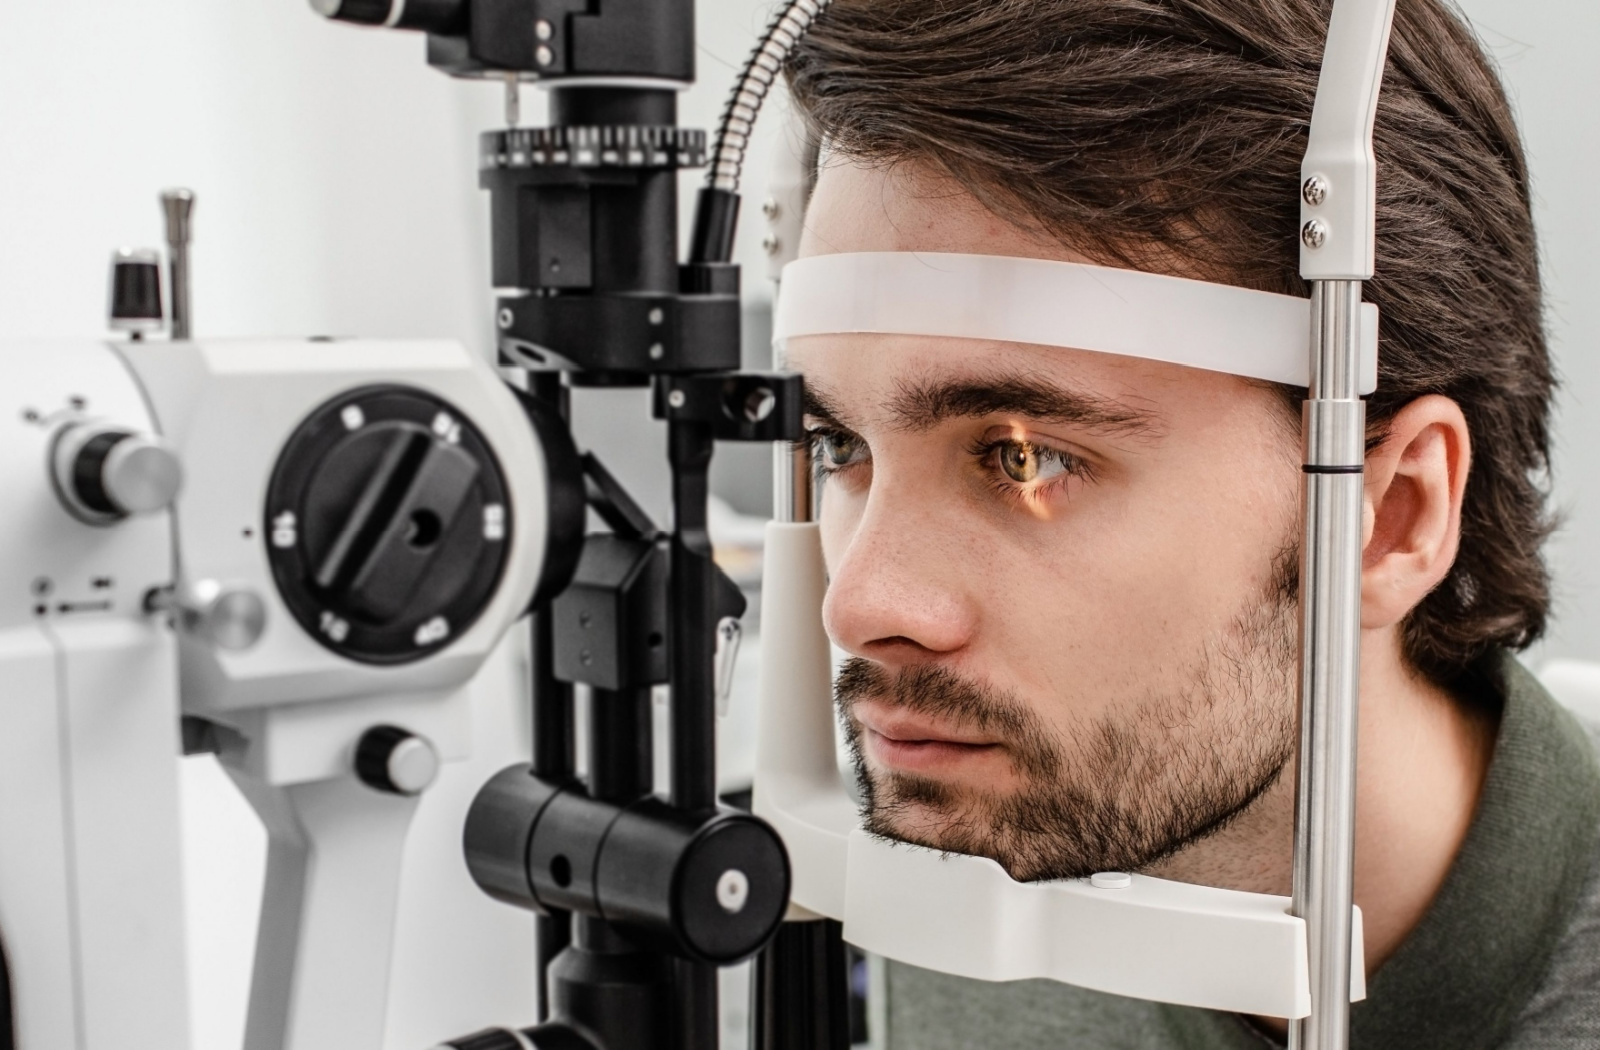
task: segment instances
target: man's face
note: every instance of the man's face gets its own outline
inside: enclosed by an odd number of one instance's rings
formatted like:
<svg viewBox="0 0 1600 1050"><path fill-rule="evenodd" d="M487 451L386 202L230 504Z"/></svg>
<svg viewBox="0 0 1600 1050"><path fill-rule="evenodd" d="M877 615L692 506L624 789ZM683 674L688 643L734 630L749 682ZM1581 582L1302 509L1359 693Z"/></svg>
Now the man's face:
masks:
<svg viewBox="0 0 1600 1050"><path fill-rule="evenodd" d="M837 682L840 712L855 750L871 830L936 848L994 857L1019 879L1058 878L1146 867L1223 826L1271 785L1293 754L1296 636L1294 609L1299 474L1295 430L1276 393L1232 376L1091 352L957 339L867 335L807 337L790 343L789 364L804 373L814 403L808 420L822 483L821 527L830 580L824 614L830 636L852 656ZM913 167L834 165L825 170L808 213L803 255L858 251L935 251L1082 259L997 219L966 193Z"/></svg>

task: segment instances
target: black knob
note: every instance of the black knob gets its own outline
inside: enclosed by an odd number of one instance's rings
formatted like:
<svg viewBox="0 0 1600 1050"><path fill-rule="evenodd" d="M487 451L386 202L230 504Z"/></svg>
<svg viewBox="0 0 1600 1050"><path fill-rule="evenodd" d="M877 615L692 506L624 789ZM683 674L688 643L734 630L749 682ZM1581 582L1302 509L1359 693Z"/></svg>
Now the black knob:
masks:
<svg viewBox="0 0 1600 1050"><path fill-rule="evenodd" d="M474 621L493 598L507 558L512 525L505 478L486 441L463 414L443 400L418 390L387 386L358 389L317 409L296 431L283 450L269 486L265 527L269 559L281 594L297 621L324 645L352 658L375 663L405 663L444 647Z"/></svg>
<svg viewBox="0 0 1600 1050"><path fill-rule="evenodd" d="M108 524L132 515L155 512L172 505L182 484L182 466L176 455L158 439L108 425L85 423L66 427L56 438L52 457L57 491L69 512L90 524Z"/></svg>
<svg viewBox="0 0 1600 1050"><path fill-rule="evenodd" d="M419 794L432 784L437 775L440 761L437 751L427 740L398 727L383 725L368 729L360 739L356 748L354 766L359 779L374 789L394 794L410 796Z"/></svg>
<svg viewBox="0 0 1600 1050"><path fill-rule="evenodd" d="M109 301L109 325L115 331L129 332L136 337L161 330L163 323L163 311L161 290L161 264L159 254L152 250L123 248L114 253L111 270Z"/></svg>

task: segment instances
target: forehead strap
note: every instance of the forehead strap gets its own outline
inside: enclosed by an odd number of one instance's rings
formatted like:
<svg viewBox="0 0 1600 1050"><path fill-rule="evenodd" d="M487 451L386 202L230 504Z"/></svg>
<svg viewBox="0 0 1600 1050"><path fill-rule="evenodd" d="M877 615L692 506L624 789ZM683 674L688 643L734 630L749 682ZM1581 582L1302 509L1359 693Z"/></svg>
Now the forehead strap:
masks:
<svg viewBox="0 0 1600 1050"><path fill-rule="evenodd" d="M872 333L1012 342L1093 351L1175 364L1299 387L1310 386L1310 300L1290 296L1140 271L1032 258L920 252L872 252L820 255L794 261L784 267L774 322L774 346L804 336ZM1375 305L1361 304L1361 394L1376 387L1378 313Z"/></svg>

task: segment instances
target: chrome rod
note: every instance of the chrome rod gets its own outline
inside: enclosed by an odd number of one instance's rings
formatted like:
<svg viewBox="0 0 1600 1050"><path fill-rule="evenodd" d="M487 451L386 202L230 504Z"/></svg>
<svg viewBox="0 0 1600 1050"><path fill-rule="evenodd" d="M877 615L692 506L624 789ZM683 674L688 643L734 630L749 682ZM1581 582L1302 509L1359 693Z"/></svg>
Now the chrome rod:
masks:
<svg viewBox="0 0 1600 1050"><path fill-rule="evenodd" d="M1357 728L1359 698L1363 472L1366 408L1359 395L1361 281L1331 280L1312 282L1312 379L1304 411L1304 533L1301 560L1301 643L1300 728L1292 913L1307 922L1311 1015L1291 1023L1289 1046L1295 1050L1345 1050L1348 1044L1351 965L1362 963L1352 959L1352 906Z"/></svg>
<svg viewBox="0 0 1600 1050"><path fill-rule="evenodd" d="M179 188L165 191L161 195L169 254L169 292L171 316L171 335L174 340L185 341L192 337L192 309L191 305L189 251L192 234L192 218L195 196L191 190Z"/></svg>
<svg viewBox="0 0 1600 1050"><path fill-rule="evenodd" d="M812 522L814 509L813 470L808 442L775 442L773 449L774 479L773 516L776 521L787 523ZM780 370L785 369L787 364L781 350L774 347L774 366ZM775 285L775 294L781 294L781 289Z"/></svg>

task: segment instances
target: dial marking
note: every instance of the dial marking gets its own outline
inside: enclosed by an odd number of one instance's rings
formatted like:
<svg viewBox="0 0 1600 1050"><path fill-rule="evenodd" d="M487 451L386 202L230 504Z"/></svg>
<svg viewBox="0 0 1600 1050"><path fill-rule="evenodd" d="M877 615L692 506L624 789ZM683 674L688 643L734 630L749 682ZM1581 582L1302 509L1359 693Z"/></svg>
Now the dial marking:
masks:
<svg viewBox="0 0 1600 1050"><path fill-rule="evenodd" d="M272 542L275 547L282 549L288 549L294 547L297 541L297 519L295 514L289 510L281 513L273 519Z"/></svg>
<svg viewBox="0 0 1600 1050"><path fill-rule="evenodd" d="M415 644L419 647L428 646L448 638L451 632L449 623L444 616L437 616L417 627L414 637Z"/></svg>

